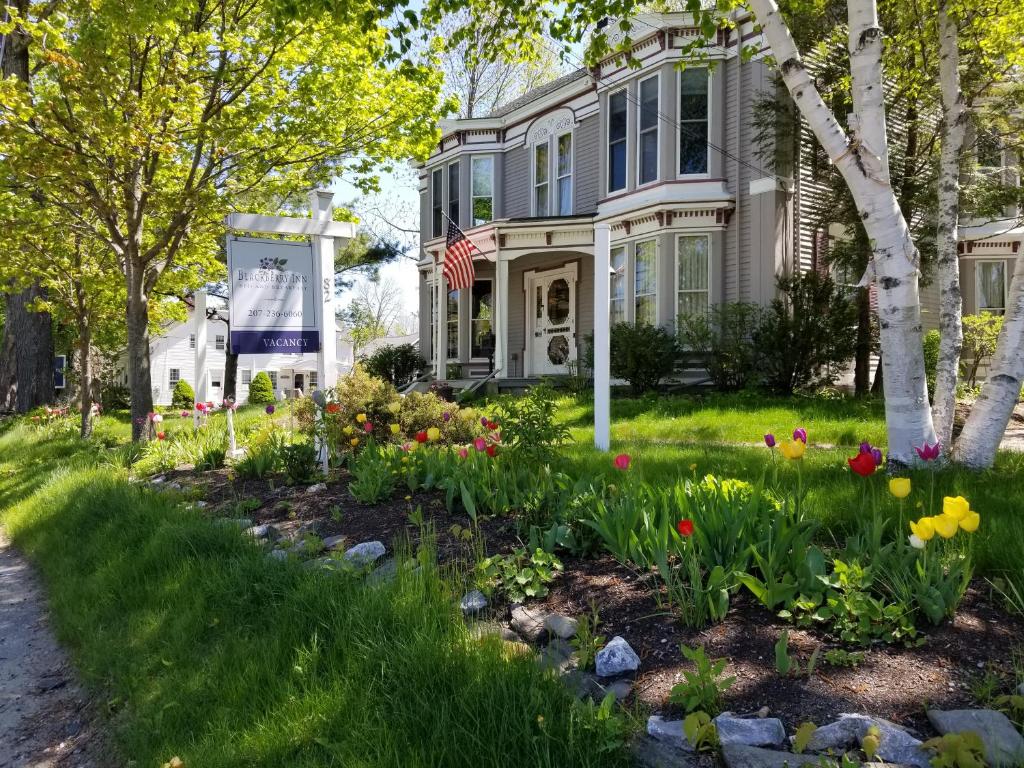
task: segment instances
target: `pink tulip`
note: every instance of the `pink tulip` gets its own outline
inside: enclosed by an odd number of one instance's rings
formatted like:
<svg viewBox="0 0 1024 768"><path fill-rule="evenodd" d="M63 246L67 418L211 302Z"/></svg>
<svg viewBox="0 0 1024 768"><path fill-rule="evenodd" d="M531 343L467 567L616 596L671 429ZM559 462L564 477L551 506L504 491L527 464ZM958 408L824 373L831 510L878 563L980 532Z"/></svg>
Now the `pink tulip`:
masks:
<svg viewBox="0 0 1024 768"><path fill-rule="evenodd" d="M626 454L619 454L614 458L613 463L616 468L622 471L628 470L630 465L631 459L630 455Z"/></svg>
<svg viewBox="0 0 1024 768"><path fill-rule="evenodd" d="M473 442L474 447L478 451L484 451L487 447L485 439L482 437L477 437Z"/></svg>
<svg viewBox="0 0 1024 768"><path fill-rule="evenodd" d="M466 459L468 457L469 453L468 449L465 447L461 447L458 452L458 456L462 459Z"/></svg>
<svg viewBox="0 0 1024 768"><path fill-rule="evenodd" d="M367 421L368 422L364 422L363 427L365 432L370 434L373 430L373 425L371 422Z"/></svg>
<svg viewBox="0 0 1024 768"><path fill-rule="evenodd" d="M939 458L941 451L939 442L937 442L933 445L930 445L926 442L919 447L915 447L915 450L922 461L932 461Z"/></svg>

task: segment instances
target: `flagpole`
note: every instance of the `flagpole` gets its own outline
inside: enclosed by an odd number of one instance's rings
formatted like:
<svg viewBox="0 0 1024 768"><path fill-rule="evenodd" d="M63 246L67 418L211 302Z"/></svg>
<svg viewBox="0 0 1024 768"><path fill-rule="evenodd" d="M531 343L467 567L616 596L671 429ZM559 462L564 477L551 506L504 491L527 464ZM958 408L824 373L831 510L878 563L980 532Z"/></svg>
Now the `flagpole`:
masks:
<svg viewBox="0 0 1024 768"><path fill-rule="evenodd" d="M468 237L458 224L442 209L441 212L443 217L457 228L462 235L476 250L485 260L491 263L496 263L496 260L489 259L478 245Z"/></svg>

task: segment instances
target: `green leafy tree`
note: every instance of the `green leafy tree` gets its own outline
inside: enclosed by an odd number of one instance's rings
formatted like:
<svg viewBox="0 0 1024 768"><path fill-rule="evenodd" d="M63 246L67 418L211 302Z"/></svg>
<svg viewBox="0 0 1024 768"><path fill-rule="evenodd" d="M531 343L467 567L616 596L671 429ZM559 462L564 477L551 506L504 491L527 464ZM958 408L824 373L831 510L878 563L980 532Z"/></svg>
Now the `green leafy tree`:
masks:
<svg viewBox="0 0 1024 768"><path fill-rule="evenodd" d="M172 407L179 410L192 410L195 404L195 393L191 385L182 378L175 385L172 395Z"/></svg>
<svg viewBox="0 0 1024 768"><path fill-rule="evenodd" d="M268 374L264 371L260 371L251 379L248 396L248 403L253 404L267 404L275 402L276 398L271 381Z"/></svg>

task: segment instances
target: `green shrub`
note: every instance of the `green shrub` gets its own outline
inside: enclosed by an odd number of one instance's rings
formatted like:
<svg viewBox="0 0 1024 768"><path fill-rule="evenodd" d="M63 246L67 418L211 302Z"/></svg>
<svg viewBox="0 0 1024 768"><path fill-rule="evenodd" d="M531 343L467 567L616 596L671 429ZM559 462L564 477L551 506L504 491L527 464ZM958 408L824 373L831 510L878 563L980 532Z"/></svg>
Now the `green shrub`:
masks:
<svg viewBox="0 0 1024 768"><path fill-rule="evenodd" d="M171 408L177 411L184 410L192 410L195 404L195 392L189 383L183 379L179 379L173 390Z"/></svg>
<svg viewBox="0 0 1024 768"><path fill-rule="evenodd" d="M737 302L715 305L707 314L680 316L678 324L681 349L698 356L717 388L724 390L736 390L741 389L757 381L759 376L759 356L754 341L754 336L762 321L763 309L757 304Z"/></svg>
<svg viewBox="0 0 1024 768"><path fill-rule="evenodd" d="M400 399L401 407L396 421L401 425L403 435L410 436L429 427L438 427L441 431L440 442L448 444L464 444L470 442L481 429L476 412L447 401L432 393L412 392Z"/></svg>
<svg viewBox="0 0 1024 768"><path fill-rule="evenodd" d="M505 449L514 452L523 460L539 466L556 460L558 449L570 439L568 426L557 418L557 402L550 387L541 385L533 387L523 396L505 396L499 402L498 408L502 442Z"/></svg>
<svg viewBox="0 0 1024 768"><path fill-rule="evenodd" d="M108 384L103 387L101 394L101 403L104 412L109 413L116 410L124 410L130 408L130 392L127 387L117 384Z"/></svg>
<svg viewBox="0 0 1024 768"><path fill-rule="evenodd" d="M375 504L389 498L394 491L396 483L396 456L394 447L381 446L371 440L366 446L355 455L350 466L352 480L349 484L350 494L359 502L367 504Z"/></svg>
<svg viewBox="0 0 1024 768"><path fill-rule="evenodd" d="M241 478L261 479L277 470L281 462L284 445L281 435L272 427L256 434L246 447L246 455L235 464L235 468Z"/></svg>
<svg viewBox="0 0 1024 768"><path fill-rule="evenodd" d="M923 349L927 386L930 399L934 396L937 367L938 362L940 341L941 337L938 330L931 330L923 335Z"/></svg>
<svg viewBox="0 0 1024 768"><path fill-rule="evenodd" d="M675 337L664 329L646 324L617 323L610 328L610 374L629 383L634 396L656 388L662 380L674 370L678 355L678 347Z"/></svg>
<svg viewBox="0 0 1024 768"><path fill-rule="evenodd" d="M964 385L972 390L978 386L977 375L981 366L987 363L995 353L999 335L1003 325L1003 316L987 314L967 315L962 317L963 331L963 343L961 373Z"/></svg>
<svg viewBox="0 0 1024 768"><path fill-rule="evenodd" d="M371 354L360 361L368 374L389 382L399 388L408 385L424 368L426 364L415 345L410 344L382 346Z"/></svg>
<svg viewBox="0 0 1024 768"><path fill-rule="evenodd" d="M720 712L722 694L735 683L736 677L723 677L727 659L709 660L703 646L689 647L681 644L680 649L685 659L693 664L693 670L683 670L684 680L673 687L670 692L670 702L680 706L688 713L700 711L714 716Z"/></svg>
<svg viewBox="0 0 1024 768"><path fill-rule="evenodd" d="M284 446L281 450L281 462L288 481L293 484L297 483L301 484L310 483L321 477L321 469L317 449L309 443L299 442Z"/></svg>
<svg viewBox="0 0 1024 768"><path fill-rule="evenodd" d="M248 398L247 403L256 405L274 403L276 400L276 394L269 376L265 371L259 371L252 379L249 388Z"/></svg>

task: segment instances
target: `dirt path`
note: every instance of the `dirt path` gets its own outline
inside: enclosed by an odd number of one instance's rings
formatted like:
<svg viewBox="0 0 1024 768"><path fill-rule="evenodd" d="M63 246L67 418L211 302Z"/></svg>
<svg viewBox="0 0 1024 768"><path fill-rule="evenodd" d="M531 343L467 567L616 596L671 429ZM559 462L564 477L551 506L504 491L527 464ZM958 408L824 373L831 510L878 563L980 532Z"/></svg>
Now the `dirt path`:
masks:
<svg viewBox="0 0 1024 768"><path fill-rule="evenodd" d="M61 649L48 625L43 591L27 560L15 551L0 528L0 768L107 768L115 764L104 757L104 746L93 721L92 711L86 698L77 685L65 652Z"/></svg>

